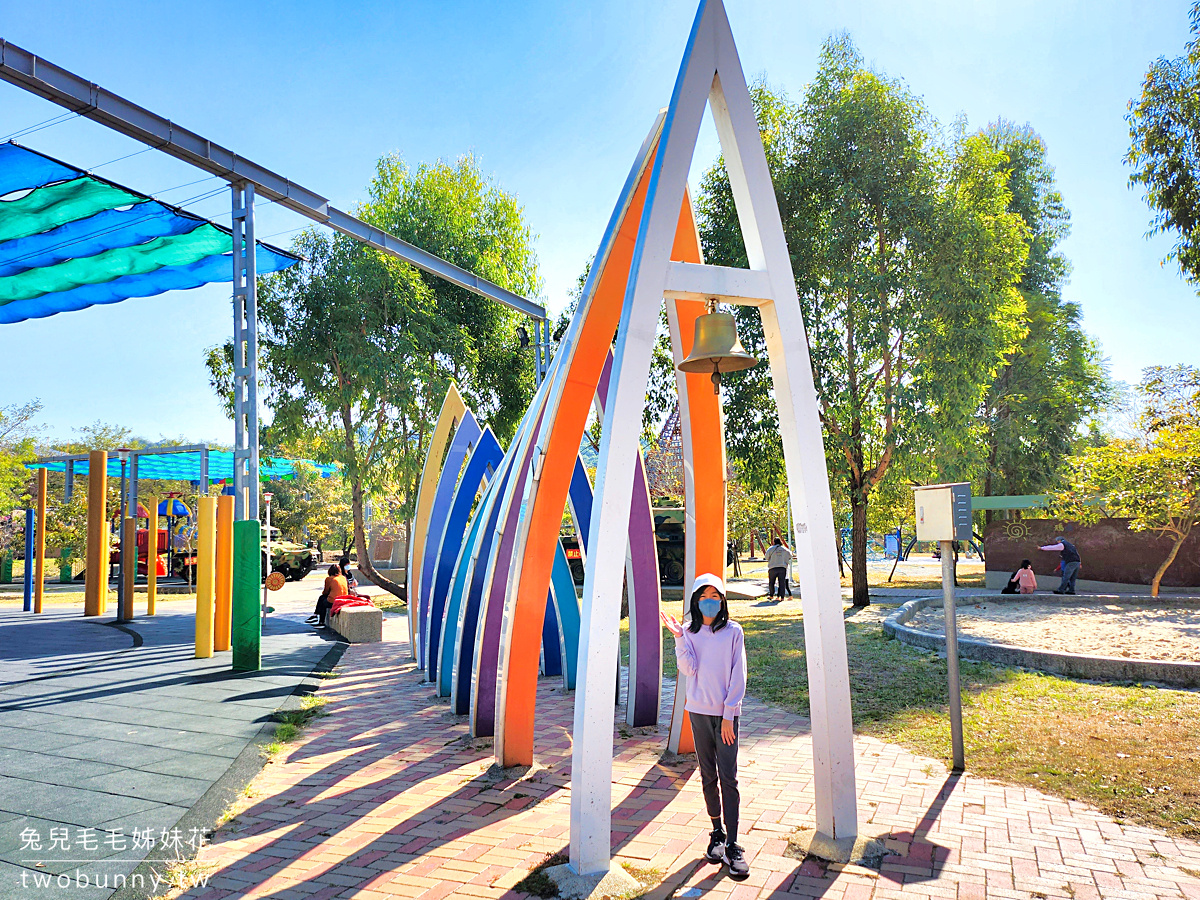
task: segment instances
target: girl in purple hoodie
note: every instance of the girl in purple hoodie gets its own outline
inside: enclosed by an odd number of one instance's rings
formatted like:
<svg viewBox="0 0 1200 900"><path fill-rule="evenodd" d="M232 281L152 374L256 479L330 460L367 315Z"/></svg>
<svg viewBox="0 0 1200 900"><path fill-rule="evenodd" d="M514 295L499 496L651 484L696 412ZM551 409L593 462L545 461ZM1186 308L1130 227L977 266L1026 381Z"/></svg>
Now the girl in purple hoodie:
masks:
<svg viewBox="0 0 1200 900"><path fill-rule="evenodd" d="M730 620L723 581L714 574L699 575L693 585L686 625L665 613L660 613L664 624L674 637L679 675L686 678L686 709L689 715L707 810L713 826L705 856L709 861L726 864L731 878L741 881L750 876L743 849L736 842L740 801L737 778L738 731L741 706L745 693L747 668L742 627Z"/></svg>

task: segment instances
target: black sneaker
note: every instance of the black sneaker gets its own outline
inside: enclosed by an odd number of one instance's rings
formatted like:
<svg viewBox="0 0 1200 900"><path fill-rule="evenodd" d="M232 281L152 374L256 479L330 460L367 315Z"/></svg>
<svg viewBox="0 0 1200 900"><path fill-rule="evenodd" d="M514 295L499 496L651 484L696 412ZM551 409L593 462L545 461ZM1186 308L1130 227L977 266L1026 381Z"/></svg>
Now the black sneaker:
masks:
<svg viewBox="0 0 1200 900"><path fill-rule="evenodd" d="M725 851L726 835L720 828L713 830L710 835L710 841L707 849L705 853L705 858L710 862L717 864L723 863L725 859Z"/></svg>
<svg viewBox="0 0 1200 900"><path fill-rule="evenodd" d="M317 624L319 621L319 617L316 615L311 615L304 620L308 624Z"/></svg>
<svg viewBox="0 0 1200 900"><path fill-rule="evenodd" d="M724 846L723 855L723 861L728 868L730 877L734 880L741 881L746 880L749 876L749 868L744 858L743 848L735 843L729 843Z"/></svg>

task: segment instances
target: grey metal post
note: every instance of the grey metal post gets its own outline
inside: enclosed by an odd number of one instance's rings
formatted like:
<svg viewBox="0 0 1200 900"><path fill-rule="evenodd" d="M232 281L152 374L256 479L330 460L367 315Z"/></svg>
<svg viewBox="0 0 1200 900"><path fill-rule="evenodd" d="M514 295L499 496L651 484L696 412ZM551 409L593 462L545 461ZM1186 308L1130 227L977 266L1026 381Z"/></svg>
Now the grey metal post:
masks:
<svg viewBox="0 0 1200 900"><path fill-rule="evenodd" d="M133 511L133 516L137 518L138 500L138 464L139 454L135 450L131 455L130 464L131 462L129 488L128 492L129 500L129 509Z"/></svg>
<svg viewBox="0 0 1200 900"><path fill-rule="evenodd" d="M235 429L234 459L235 518L239 520L257 519L259 514L259 443L257 401L257 330L254 204L254 184L247 182L231 185L234 281L233 290L234 320L234 352L233 356Z"/></svg>
<svg viewBox="0 0 1200 900"><path fill-rule="evenodd" d="M542 350L540 324L540 320L534 318L534 340L533 340L535 355L535 388L541 385L542 378L542 365L541 360Z"/></svg>
<svg viewBox="0 0 1200 900"><path fill-rule="evenodd" d="M948 675L949 703L953 758L953 771L962 772L965 767L962 724L961 695L957 638L953 543L945 540L939 542L941 557L944 606L944 621Z"/></svg>
<svg viewBox="0 0 1200 900"><path fill-rule="evenodd" d="M125 570L125 563L126 531L125 522L127 514L126 469L126 460L122 459L120 463L121 467L120 500L120 519L118 531L118 553L117 622L123 622L123 604L125 580L128 576Z"/></svg>
<svg viewBox="0 0 1200 900"><path fill-rule="evenodd" d="M68 460L65 464L65 478L64 501L69 503L73 495L74 469L74 460Z"/></svg>
<svg viewBox="0 0 1200 900"><path fill-rule="evenodd" d="M199 489L198 494L201 496L206 496L209 488L209 467L208 450L205 448L200 450Z"/></svg>

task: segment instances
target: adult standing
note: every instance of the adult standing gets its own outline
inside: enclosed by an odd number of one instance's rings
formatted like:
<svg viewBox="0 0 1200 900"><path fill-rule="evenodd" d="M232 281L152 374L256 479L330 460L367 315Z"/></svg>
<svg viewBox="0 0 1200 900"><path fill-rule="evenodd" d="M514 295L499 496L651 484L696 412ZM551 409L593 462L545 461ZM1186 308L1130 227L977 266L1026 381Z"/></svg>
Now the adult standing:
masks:
<svg viewBox="0 0 1200 900"><path fill-rule="evenodd" d="M767 563L769 583L768 597L776 597L782 602L785 590L789 599L792 595L788 581L788 567L792 559L792 553L777 536L767 553Z"/></svg>
<svg viewBox="0 0 1200 900"><path fill-rule="evenodd" d="M1039 547L1042 551L1060 552L1060 557L1062 574L1060 586L1052 593L1074 595L1077 576L1081 565L1081 558L1075 545L1061 536L1055 539L1055 543Z"/></svg>

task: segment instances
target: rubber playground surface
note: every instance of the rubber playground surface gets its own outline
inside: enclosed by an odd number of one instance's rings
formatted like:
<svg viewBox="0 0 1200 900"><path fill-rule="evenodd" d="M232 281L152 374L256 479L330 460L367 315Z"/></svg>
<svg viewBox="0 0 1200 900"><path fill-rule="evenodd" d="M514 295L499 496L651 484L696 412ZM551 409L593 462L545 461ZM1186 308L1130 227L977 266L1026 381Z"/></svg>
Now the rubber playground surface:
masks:
<svg viewBox="0 0 1200 900"><path fill-rule="evenodd" d="M148 886L153 880L148 870L137 869L144 859L174 858L201 842L203 829L212 824L236 791L222 784L241 771L246 779L259 768L257 738L277 708L286 703L336 644L289 615L269 616L264 626L262 671L254 673L231 673L228 652L202 660L194 659L194 610L187 604L161 604L159 615L116 627L111 616L84 619L80 609L48 605L40 617L9 607L0 610L0 859L0 897L108 898L113 890L93 885L139 870Z"/></svg>

